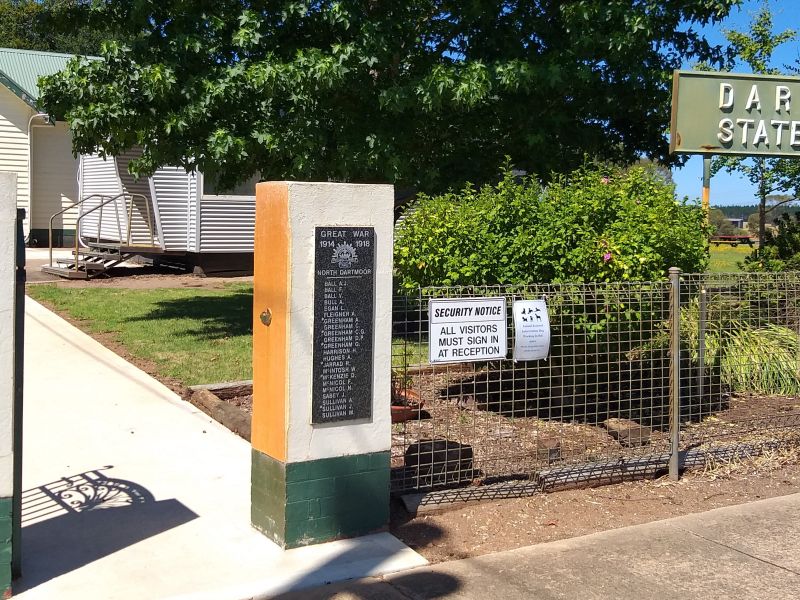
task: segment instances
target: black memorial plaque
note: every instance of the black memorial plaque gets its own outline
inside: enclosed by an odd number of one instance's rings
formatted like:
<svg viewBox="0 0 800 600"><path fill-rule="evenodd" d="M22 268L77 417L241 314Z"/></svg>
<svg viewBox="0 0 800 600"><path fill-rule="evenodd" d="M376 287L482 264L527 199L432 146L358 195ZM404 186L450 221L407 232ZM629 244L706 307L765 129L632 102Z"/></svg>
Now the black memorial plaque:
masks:
<svg viewBox="0 0 800 600"><path fill-rule="evenodd" d="M312 423L324 423L372 418L374 290L375 236L373 227L317 227L315 231L315 261Z"/></svg>

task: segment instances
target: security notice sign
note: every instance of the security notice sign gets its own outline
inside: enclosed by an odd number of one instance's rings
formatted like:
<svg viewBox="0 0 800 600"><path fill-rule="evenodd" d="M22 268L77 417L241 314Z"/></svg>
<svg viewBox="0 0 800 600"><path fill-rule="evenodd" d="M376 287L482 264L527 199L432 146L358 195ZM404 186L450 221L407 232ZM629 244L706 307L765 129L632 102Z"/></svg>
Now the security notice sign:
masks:
<svg viewBox="0 0 800 600"><path fill-rule="evenodd" d="M429 301L429 359L431 363L473 362L505 358L507 353L506 299L502 297L487 298L433 299Z"/></svg>

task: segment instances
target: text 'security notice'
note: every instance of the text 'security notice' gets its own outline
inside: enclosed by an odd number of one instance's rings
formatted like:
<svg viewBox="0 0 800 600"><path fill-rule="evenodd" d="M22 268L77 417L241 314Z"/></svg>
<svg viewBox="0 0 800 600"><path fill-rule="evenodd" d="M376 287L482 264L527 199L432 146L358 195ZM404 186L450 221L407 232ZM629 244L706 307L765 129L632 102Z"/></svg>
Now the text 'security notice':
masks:
<svg viewBox="0 0 800 600"><path fill-rule="evenodd" d="M429 301L429 359L431 363L472 362L506 358L507 352L506 298L502 297L485 298L433 299Z"/></svg>
<svg viewBox="0 0 800 600"><path fill-rule="evenodd" d="M315 231L315 262L312 423L316 424L372 418L374 293L375 281L375 235L373 227L317 227Z"/></svg>

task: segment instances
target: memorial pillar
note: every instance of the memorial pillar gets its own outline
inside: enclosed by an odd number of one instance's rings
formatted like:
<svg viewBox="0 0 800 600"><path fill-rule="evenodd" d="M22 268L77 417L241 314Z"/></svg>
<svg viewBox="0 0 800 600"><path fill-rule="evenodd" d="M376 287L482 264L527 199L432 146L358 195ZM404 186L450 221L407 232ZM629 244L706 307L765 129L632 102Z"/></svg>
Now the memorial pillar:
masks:
<svg viewBox="0 0 800 600"><path fill-rule="evenodd" d="M13 540L12 531L14 524L12 516L13 495L20 490L15 490L14 457L14 408L16 387L22 383L16 379L16 361L20 358L15 354L22 351L21 340L16 339L17 332L15 307L17 242L16 174L0 172L0 596L9 598L12 578L12 553L18 549L11 546L19 540Z"/></svg>
<svg viewBox="0 0 800 600"><path fill-rule="evenodd" d="M393 209L393 186L324 183L272 182L257 184L255 248L251 513L252 524L284 549L365 534L387 525L389 512Z"/></svg>

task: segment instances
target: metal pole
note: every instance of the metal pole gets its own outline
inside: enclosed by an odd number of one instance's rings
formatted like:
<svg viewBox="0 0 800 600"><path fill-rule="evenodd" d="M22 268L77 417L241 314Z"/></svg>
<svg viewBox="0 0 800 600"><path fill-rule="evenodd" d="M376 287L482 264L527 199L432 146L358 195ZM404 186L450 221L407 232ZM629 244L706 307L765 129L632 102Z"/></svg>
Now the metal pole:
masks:
<svg viewBox="0 0 800 600"><path fill-rule="evenodd" d="M134 197L132 195L130 198L130 204L128 210L127 236L127 245L131 246L132 235L131 228L132 226L133 208ZM125 200L127 201L128 196L124 195Z"/></svg>
<svg viewBox="0 0 800 600"><path fill-rule="evenodd" d="M670 384L670 446L669 475L672 480L679 480L680 407L681 395L680 385L681 365L680 338L680 281L681 269L672 266L669 270L670 288Z"/></svg>
<svg viewBox="0 0 800 600"><path fill-rule="evenodd" d="M711 168L711 156L703 156L703 179L702 202L702 207L707 224L709 223L710 203L710 190Z"/></svg>
<svg viewBox="0 0 800 600"><path fill-rule="evenodd" d="M146 213L151 242L150 246L154 246L154 224L153 220L151 216L151 210L150 203L147 197L143 195L143 199L146 209Z"/></svg>
<svg viewBox="0 0 800 600"><path fill-rule="evenodd" d="M74 271L77 273L79 269L79 262L78 260L79 252L80 234L79 236L80 229L79 229L81 217L79 216L76 220L75 240L74 255Z"/></svg>
<svg viewBox="0 0 800 600"><path fill-rule="evenodd" d="M698 336L698 373L697 377L699 400L701 404L704 400L705 352L705 341L707 310L707 289L701 284L699 299Z"/></svg>
<svg viewBox="0 0 800 600"><path fill-rule="evenodd" d="M24 209L17 209L16 275L15 309L14 389L13 412L13 484L12 507L12 550L11 563L12 577L17 578L22 575L21 532L22 494L22 474L23 458L22 454L23 416L24 335L25 311L25 285L26 279L23 222L25 215Z"/></svg>

